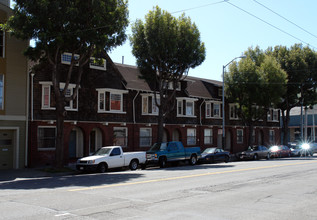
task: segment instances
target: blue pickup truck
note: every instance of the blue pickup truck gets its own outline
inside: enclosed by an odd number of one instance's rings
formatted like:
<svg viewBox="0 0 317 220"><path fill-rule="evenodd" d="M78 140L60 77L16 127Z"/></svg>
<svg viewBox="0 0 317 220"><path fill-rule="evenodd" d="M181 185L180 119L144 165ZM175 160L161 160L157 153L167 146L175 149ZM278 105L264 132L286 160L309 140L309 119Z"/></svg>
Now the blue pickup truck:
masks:
<svg viewBox="0 0 317 220"><path fill-rule="evenodd" d="M183 144L181 142L177 141L171 141L173 142L169 142L155 143L146 153L146 164L149 165L154 164L158 165L162 168L164 168L165 167L167 162L180 161L184 161L188 160L191 165L195 165L200 157L201 157L201 151L200 147L192 147L184 148Z"/></svg>

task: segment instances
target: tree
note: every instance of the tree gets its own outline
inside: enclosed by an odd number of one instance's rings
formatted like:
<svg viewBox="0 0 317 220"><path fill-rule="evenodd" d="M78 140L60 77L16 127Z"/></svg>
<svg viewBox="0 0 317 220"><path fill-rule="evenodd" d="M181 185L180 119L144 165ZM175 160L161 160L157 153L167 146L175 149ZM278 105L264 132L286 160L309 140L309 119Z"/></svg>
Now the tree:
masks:
<svg viewBox="0 0 317 220"><path fill-rule="evenodd" d="M225 75L226 94L229 102L238 104L238 114L241 119L249 128L248 145L252 145L252 135L255 122L265 118L270 107L275 107L280 101L281 94L285 93L286 74L274 58L265 54L265 53L257 47L254 49L250 48L245 52L246 58L239 61L239 63L235 62L231 63L229 73Z"/></svg>
<svg viewBox="0 0 317 220"><path fill-rule="evenodd" d="M52 1L48 0L16 0L13 16L9 20L5 26L11 30L13 35L20 39L36 39L36 44L34 48L30 47L25 51L25 55L34 60L39 60L40 65L46 63L50 66L51 72L51 76L56 102L56 114L57 134L56 143L55 166L59 168L63 166L64 141L64 118L67 113L65 109L65 103L75 99L77 94L83 71L83 67L90 61L90 57L102 54L123 43L126 39L125 30L128 24L128 16L127 1L123 0L90 0L86 1L76 0L56 0ZM61 56L64 52L68 52L72 54L71 62L68 68L64 87L60 87L60 83L63 79L62 72ZM77 84L74 93L70 97L65 94L72 79Z"/></svg>
<svg viewBox="0 0 317 220"><path fill-rule="evenodd" d="M291 109L297 106L309 106L315 104L317 100L316 93L317 71L316 73L317 65L317 56L316 52L312 50L308 47L304 47L300 44L296 44L289 48L282 46L277 46L273 49L269 48L266 53L274 56L276 60L280 63L281 67L286 71L288 80L286 87L286 92L282 97L282 102L278 106L282 112L282 122L283 144L287 144L288 138L288 126L290 119L290 113Z"/></svg>
<svg viewBox="0 0 317 220"><path fill-rule="evenodd" d="M168 113L172 110L175 105L175 94L178 83L182 78L188 74L189 69L199 65L205 60L205 44L201 42L199 30L195 24L191 22L191 19L182 15L178 18L173 17L170 13L163 11L158 7L146 15L144 24L141 20L137 20L132 27L132 36L130 40L133 48L131 53L136 57L137 63L141 73L141 77L154 85L154 92L155 102L159 110L158 121L158 133L157 142L161 142L163 135L163 125L164 119ZM173 91L170 93L167 86L170 82L173 86ZM158 98L156 95L158 92Z"/></svg>

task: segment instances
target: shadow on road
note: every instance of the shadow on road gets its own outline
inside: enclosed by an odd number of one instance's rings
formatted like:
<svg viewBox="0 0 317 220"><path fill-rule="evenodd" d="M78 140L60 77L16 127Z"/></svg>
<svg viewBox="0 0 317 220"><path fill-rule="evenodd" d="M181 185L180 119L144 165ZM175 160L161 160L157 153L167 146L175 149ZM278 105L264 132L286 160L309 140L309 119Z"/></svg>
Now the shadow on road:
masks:
<svg viewBox="0 0 317 220"><path fill-rule="evenodd" d="M114 172L110 172L108 173L90 173L78 175L78 173L75 175L51 176L23 177L19 177L12 180L6 180L0 179L0 190L5 189L17 190L40 189L49 189L74 186L77 187L90 187L108 184L124 183L125 182L142 177L144 175L136 172L134 173Z"/></svg>

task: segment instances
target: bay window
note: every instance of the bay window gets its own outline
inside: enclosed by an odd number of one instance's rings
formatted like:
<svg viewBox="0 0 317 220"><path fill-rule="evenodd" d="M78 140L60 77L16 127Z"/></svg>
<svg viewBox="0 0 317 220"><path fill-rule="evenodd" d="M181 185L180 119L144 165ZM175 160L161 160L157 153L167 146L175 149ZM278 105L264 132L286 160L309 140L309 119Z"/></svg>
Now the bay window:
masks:
<svg viewBox="0 0 317 220"><path fill-rule="evenodd" d="M127 113L123 111L123 95L129 92L125 90L107 89L97 89L98 93L98 113Z"/></svg>

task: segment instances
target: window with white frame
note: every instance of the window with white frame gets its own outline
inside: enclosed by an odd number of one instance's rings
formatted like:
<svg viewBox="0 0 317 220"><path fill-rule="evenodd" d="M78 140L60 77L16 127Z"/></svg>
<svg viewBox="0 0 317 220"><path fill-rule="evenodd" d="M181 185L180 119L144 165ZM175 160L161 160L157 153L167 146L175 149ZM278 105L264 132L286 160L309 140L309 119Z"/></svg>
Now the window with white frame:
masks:
<svg viewBox="0 0 317 220"><path fill-rule="evenodd" d="M140 128L140 147L147 147L151 146L152 142L152 129L150 128Z"/></svg>
<svg viewBox="0 0 317 220"><path fill-rule="evenodd" d="M98 93L98 113L127 113L123 111L123 95L129 92L125 90L107 89L97 89Z"/></svg>
<svg viewBox="0 0 317 220"><path fill-rule="evenodd" d="M1 30L0 31L0 57L3 58L5 57L5 32Z"/></svg>
<svg viewBox="0 0 317 220"><path fill-rule="evenodd" d="M174 83L173 82L169 82L168 84L168 88L169 90L173 90L174 88ZM180 91L181 89L181 82L177 82L176 85L176 86L175 90Z"/></svg>
<svg viewBox="0 0 317 220"><path fill-rule="evenodd" d="M213 134L212 129L204 129L204 144L212 144L213 142Z"/></svg>
<svg viewBox="0 0 317 220"><path fill-rule="evenodd" d="M180 117L195 117L195 101L197 101L197 99L189 98L177 98L177 116Z"/></svg>
<svg viewBox="0 0 317 220"><path fill-rule="evenodd" d="M206 102L206 118L220 118L222 117L221 106L222 108L222 103L220 102Z"/></svg>
<svg viewBox="0 0 317 220"><path fill-rule="evenodd" d="M114 127L113 130L113 144L114 146L118 146L127 147L128 143L126 142L128 142L127 135L127 128L123 127Z"/></svg>
<svg viewBox="0 0 317 220"><path fill-rule="evenodd" d="M99 59L97 59L93 57L92 58L91 56L90 61L89 67L93 69L104 70L106 70L106 60L101 58Z"/></svg>
<svg viewBox="0 0 317 220"><path fill-rule="evenodd" d="M43 150L51 149L55 149L55 147L56 141L55 143L56 137L56 128L54 127L38 127L38 149Z"/></svg>
<svg viewBox="0 0 317 220"><path fill-rule="evenodd" d="M243 142L243 129L237 129L237 143L242 144Z"/></svg>
<svg viewBox="0 0 317 220"><path fill-rule="evenodd" d="M0 110L3 110L4 108L4 74L0 74Z"/></svg>
<svg viewBox="0 0 317 220"><path fill-rule="evenodd" d="M269 109L267 116L267 121L275 121L275 122L279 121L279 110L275 109Z"/></svg>
<svg viewBox="0 0 317 220"><path fill-rule="evenodd" d="M41 106L42 110L55 110L56 106L55 104L55 100L52 88L52 83L50 82L40 82L40 83L42 86L42 93ZM77 94L75 99L67 102L65 105L65 110L72 111L78 111L78 94ZM68 98L72 96L74 92L76 85L74 84L69 84L68 88L65 92L65 97ZM65 85L65 83L60 83L60 87L61 91L64 89Z"/></svg>
<svg viewBox="0 0 317 220"><path fill-rule="evenodd" d="M238 108L237 104L229 104L229 113L230 119L239 119L238 114Z"/></svg>
<svg viewBox="0 0 317 220"><path fill-rule="evenodd" d="M190 128L188 129L187 130L187 145L195 145L196 143L196 129Z"/></svg>
<svg viewBox="0 0 317 220"><path fill-rule="evenodd" d="M61 63L64 64L70 65L72 60L72 53L68 53L64 52L66 53L61 54ZM78 64L77 60L79 60L79 56L78 54L74 54L73 58L74 56L75 65L79 65Z"/></svg>
<svg viewBox="0 0 317 220"><path fill-rule="evenodd" d="M100 58L90 57L89 67L92 69L105 70L106 70L106 60L102 58ZM61 55L61 63L64 64L70 65L72 60L72 53L68 53L66 52L62 54ZM78 66L78 61L80 57L78 54L74 54L73 57L74 57L75 65Z"/></svg>
<svg viewBox="0 0 317 220"><path fill-rule="evenodd" d="M146 94L142 95L142 115L158 115L159 110L156 104L154 95L152 94ZM160 99L157 95L156 97L156 100L159 105L160 103Z"/></svg>
<svg viewBox="0 0 317 220"><path fill-rule="evenodd" d="M271 144L274 144L275 142L275 131L273 130L269 130L269 140Z"/></svg>

